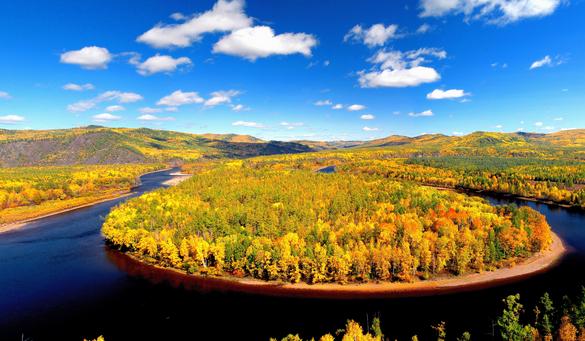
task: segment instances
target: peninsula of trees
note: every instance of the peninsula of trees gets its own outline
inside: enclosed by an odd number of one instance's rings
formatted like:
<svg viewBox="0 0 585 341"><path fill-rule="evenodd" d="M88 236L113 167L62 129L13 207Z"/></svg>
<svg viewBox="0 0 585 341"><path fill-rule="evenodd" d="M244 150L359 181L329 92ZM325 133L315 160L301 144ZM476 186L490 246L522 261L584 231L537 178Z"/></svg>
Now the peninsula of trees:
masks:
<svg viewBox="0 0 585 341"><path fill-rule="evenodd" d="M196 175L176 187L152 192L131 200L112 211L105 221L102 232L110 245L154 264L183 270L189 273L243 277L297 283L392 281L410 282L446 274L455 275L509 266L549 247L552 234L544 216L527 207L492 207L484 199L389 179L378 171L367 172L358 165L344 165L341 172L323 174L299 167L291 167L290 159L298 156L284 156L236 161L202 163L184 167ZM377 160L372 160L374 171Z"/></svg>

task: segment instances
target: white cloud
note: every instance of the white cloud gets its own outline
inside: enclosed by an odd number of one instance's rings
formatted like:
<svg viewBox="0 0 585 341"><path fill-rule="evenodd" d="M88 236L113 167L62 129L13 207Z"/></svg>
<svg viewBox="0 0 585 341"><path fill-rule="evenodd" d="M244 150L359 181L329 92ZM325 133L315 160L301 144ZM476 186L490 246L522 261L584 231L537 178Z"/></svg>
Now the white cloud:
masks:
<svg viewBox="0 0 585 341"><path fill-rule="evenodd" d="M79 91L92 90L95 88L93 84L89 83L83 84L67 83L69 84L65 84L63 87L64 90L73 91Z"/></svg>
<svg viewBox="0 0 585 341"><path fill-rule="evenodd" d="M107 109L104 109L108 112L114 112L126 110L125 109L123 106L117 105L112 105L105 108Z"/></svg>
<svg viewBox="0 0 585 341"><path fill-rule="evenodd" d="M390 87L402 87L417 86L421 84L434 82L440 80L440 74L433 68L420 65L427 62L427 57L431 57L439 59L443 59L447 57L447 53L443 50L434 48L422 48L405 52L380 50L368 61L380 67L380 70L367 72L363 71L358 72L360 87L365 88Z"/></svg>
<svg viewBox="0 0 585 341"><path fill-rule="evenodd" d="M280 122L280 125L289 130L295 129L295 128L299 127L304 126L304 123L302 122L290 122L282 121L284 122Z"/></svg>
<svg viewBox="0 0 585 341"><path fill-rule="evenodd" d="M360 116L360 119L365 120L371 120L375 119L375 116L371 114L365 114Z"/></svg>
<svg viewBox="0 0 585 341"><path fill-rule="evenodd" d="M163 109L161 108L143 107L137 110L143 114L150 114L159 113L163 111Z"/></svg>
<svg viewBox="0 0 585 341"><path fill-rule="evenodd" d="M436 89L432 91L432 92L427 94L426 97L428 99L433 100L448 99L452 99L464 97L470 95L463 90L459 89L442 90L440 89Z"/></svg>
<svg viewBox="0 0 585 341"><path fill-rule="evenodd" d="M502 129L503 127L503 125L499 124L494 127L497 129Z"/></svg>
<svg viewBox="0 0 585 341"><path fill-rule="evenodd" d="M543 122L539 121L535 122L534 125L538 127L542 127L543 126Z"/></svg>
<svg viewBox="0 0 585 341"><path fill-rule="evenodd" d="M179 12L174 12L176 13L172 13L169 17L174 20L179 21L183 21L187 19L187 17L183 14Z"/></svg>
<svg viewBox="0 0 585 341"><path fill-rule="evenodd" d="M160 99L157 103L157 105L161 105L175 107L188 104L203 103L204 99L199 96L197 92L184 92L181 90L177 90L171 94L164 97Z"/></svg>
<svg viewBox="0 0 585 341"><path fill-rule="evenodd" d="M407 115L409 116L414 117L427 117L432 116L434 115L431 109L419 113L411 112Z"/></svg>
<svg viewBox="0 0 585 341"><path fill-rule="evenodd" d="M319 100L315 102L314 101L314 105L319 106L329 106L333 104L329 99L325 99L327 100Z"/></svg>
<svg viewBox="0 0 585 341"><path fill-rule="evenodd" d="M530 66L530 70L536 69L545 66L552 67L560 65L565 63L566 59L563 58L558 56L554 58L552 58L548 55L546 55L546 56L539 60L534 61Z"/></svg>
<svg viewBox="0 0 585 341"><path fill-rule="evenodd" d="M110 101L116 101L120 103L131 103L139 101L144 98L139 94L130 92L112 91L106 91L98 96L88 100L84 100L68 105L67 109L71 112L83 112L92 109L100 103Z"/></svg>
<svg viewBox="0 0 585 341"><path fill-rule="evenodd" d="M273 29L267 26L256 26L243 28L232 32L222 38L213 46L213 53L222 53L242 57L252 61L273 55L279 55L302 54L306 56L311 56L311 50L317 43L316 38L312 35L304 33L286 33L275 35Z"/></svg>
<svg viewBox="0 0 585 341"><path fill-rule="evenodd" d="M232 126L239 126L255 128L264 128L266 127L262 124L257 122L245 121L236 121L232 123Z"/></svg>
<svg viewBox="0 0 585 341"><path fill-rule="evenodd" d="M421 0L420 5L422 11L420 17L437 17L452 14L463 14L467 20L472 19L476 20L482 18L486 18L489 23L500 24L505 24L532 17L541 17L549 15L553 13L561 2L561 0L459 0Z"/></svg>
<svg viewBox="0 0 585 341"><path fill-rule="evenodd" d="M232 110L236 112L247 111L251 110L250 109L250 108L242 104L235 104L237 105L232 105Z"/></svg>
<svg viewBox="0 0 585 341"><path fill-rule="evenodd" d="M17 115L11 115L13 114L9 115L0 116L0 124L17 124L25 121L25 117Z"/></svg>
<svg viewBox="0 0 585 341"><path fill-rule="evenodd" d="M158 54L147 59L143 62L137 64L137 72L142 75L146 76L161 72L170 73L176 71L179 66L184 65L191 65L192 63L190 59L186 57L174 58L168 55L162 55Z"/></svg>
<svg viewBox="0 0 585 341"><path fill-rule="evenodd" d="M137 41L142 42L157 48L186 47L200 40L203 34L217 32L227 32L251 26L253 22L252 18L248 17L244 12L244 0L218 0L211 10L195 15L184 23L167 25L159 24L149 30L138 37ZM176 16L172 19L179 20L185 19L184 17Z"/></svg>
<svg viewBox="0 0 585 341"><path fill-rule="evenodd" d="M462 136L465 134L462 132L454 131L453 130L452 135L457 136Z"/></svg>
<svg viewBox="0 0 585 341"><path fill-rule="evenodd" d="M0 99L11 99L12 97L9 93L4 91L0 91Z"/></svg>
<svg viewBox="0 0 585 341"><path fill-rule="evenodd" d="M239 95L240 93L239 91L235 90L228 90L226 91L217 91L212 93L211 95L212 97L205 101L204 105L207 107L213 107L222 104L226 104L231 103L232 98Z"/></svg>
<svg viewBox="0 0 585 341"><path fill-rule="evenodd" d="M433 68L419 66L409 69L393 70L387 69L380 71L365 73L361 72L359 80L361 87L366 88L389 87L402 87L417 86L421 84L434 82L439 80L440 76Z"/></svg>
<svg viewBox="0 0 585 341"><path fill-rule="evenodd" d="M417 28L416 33L419 34L424 34L432 30L432 27L428 24L424 23Z"/></svg>
<svg viewBox="0 0 585 341"><path fill-rule="evenodd" d="M341 104L336 104L332 106L332 109L335 110L340 110L344 108L345 107Z"/></svg>
<svg viewBox="0 0 585 341"><path fill-rule="evenodd" d="M562 117L558 117L554 118L554 121L562 121L565 119Z"/></svg>
<svg viewBox="0 0 585 341"><path fill-rule="evenodd" d="M356 25L344 36L344 41L348 41L350 40L363 42L366 45L370 47L381 46L385 44L389 40L397 37L398 25L393 24L386 26L381 23L370 26L370 28L364 28L360 25Z"/></svg>
<svg viewBox="0 0 585 341"><path fill-rule="evenodd" d="M103 114L98 114L93 116L93 119L95 122L102 123L108 122L115 121L122 119L122 117L110 114L111 113L101 113Z"/></svg>
<svg viewBox="0 0 585 341"><path fill-rule="evenodd" d="M144 121L171 121L176 120L172 117L160 117L150 114L144 114L138 117L137 116L137 120Z"/></svg>
<svg viewBox="0 0 585 341"><path fill-rule="evenodd" d="M546 130L551 131L555 129L553 126L546 126L542 129Z"/></svg>
<svg viewBox="0 0 585 341"><path fill-rule="evenodd" d="M366 109L366 106L359 104L353 104L347 107L348 112L349 111L360 111Z"/></svg>
<svg viewBox="0 0 585 341"><path fill-rule="evenodd" d="M375 127L371 127L365 126L361 129L364 131L372 132L373 131L379 131L379 128Z"/></svg>
<svg viewBox="0 0 585 341"><path fill-rule="evenodd" d="M60 59L61 63L78 65L86 69L103 69L107 68L108 63L112 60L112 56L106 48L94 46L90 46L77 50L69 51L61 54Z"/></svg>

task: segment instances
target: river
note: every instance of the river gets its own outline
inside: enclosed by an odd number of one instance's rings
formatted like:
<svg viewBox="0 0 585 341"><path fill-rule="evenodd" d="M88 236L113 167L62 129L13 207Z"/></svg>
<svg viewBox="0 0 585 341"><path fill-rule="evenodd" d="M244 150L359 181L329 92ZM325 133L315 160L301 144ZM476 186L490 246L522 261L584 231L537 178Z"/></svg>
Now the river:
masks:
<svg viewBox="0 0 585 341"><path fill-rule="evenodd" d="M211 288L185 288L181 283L152 271L139 268L105 247L100 231L103 218L113 206L127 199L123 198L36 221L25 228L0 235L0 340L78 340L104 334L107 341L115 340L154 339L162 340L179 339L201 340L208 339L266 340L270 337L283 337L290 332L306 337L317 336L342 328L346 319L351 318L365 324L375 316L380 316L386 336L408 341L414 333L427 340L431 334L430 325L446 320L448 334L452 337L468 329L475 340L492 338L493 322L502 308L501 298L513 293L520 293L527 312L531 312L533 304L542 293L548 291L558 302L563 294L575 294L585 282L585 218L585 212L521 200L487 197L494 204L515 203L532 207L546 215L551 226L571 250L556 267L547 272L518 282L487 289L433 296L386 299L365 299L357 300L273 297L260 294L245 294ZM161 187L163 182L171 178L171 170L142 176L142 186L135 189L133 196Z"/></svg>

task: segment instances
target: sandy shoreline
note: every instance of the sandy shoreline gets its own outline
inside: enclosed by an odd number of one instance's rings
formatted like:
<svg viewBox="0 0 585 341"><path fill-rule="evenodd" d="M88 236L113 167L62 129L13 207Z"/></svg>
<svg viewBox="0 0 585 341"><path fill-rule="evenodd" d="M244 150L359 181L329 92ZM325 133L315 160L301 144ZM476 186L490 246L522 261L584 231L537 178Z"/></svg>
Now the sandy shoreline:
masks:
<svg viewBox="0 0 585 341"><path fill-rule="evenodd" d="M164 182L163 181L163 185L172 186L178 185L180 183L192 177L192 174L183 173L179 172L169 174L174 177Z"/></svg>
<svg viewBox="0 0 585 341"><path fill-rule="evenodd" d="M145 263L135 256L112 250L111 256L118 266L130 274L145 277L155 281L166 281L175 286L196 290L211 291L241 292L266 295L279 296L326 298L342 299L388 297L402 297L441 294L453 292L476 290L521 280L543 272L555 265L567 251L561 239L553 232L553 242L549 251L540 252L518 264L510 268L503 268L492 271L420 281L411 283L395 282L365 283L337 284L333 283L314 284L298 283L294 284L272 281L266 281L249 278L240 278L224 276L216 276L190 275L183 271Z"/></svg>

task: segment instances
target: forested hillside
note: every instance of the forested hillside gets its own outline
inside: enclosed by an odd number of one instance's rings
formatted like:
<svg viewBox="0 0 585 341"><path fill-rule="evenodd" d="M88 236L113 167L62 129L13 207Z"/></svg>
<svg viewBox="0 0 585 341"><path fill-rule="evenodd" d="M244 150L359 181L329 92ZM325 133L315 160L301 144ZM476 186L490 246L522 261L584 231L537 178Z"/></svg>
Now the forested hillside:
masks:
<svg viewBox="0 0 585 341"><path fill-rule="evenodd" d="M263 141L250 136L230 134L226 135L212 134L200 135L142 128L137 129L121 128L107 128L96 126L82 128L53 130L0 130L0 167L52 165L137 163L154 162L193 161L203 157L211 158L226 157L247 157L261 155L304 152L313 150L307 146L295 143L274 141Z"/></svg>

